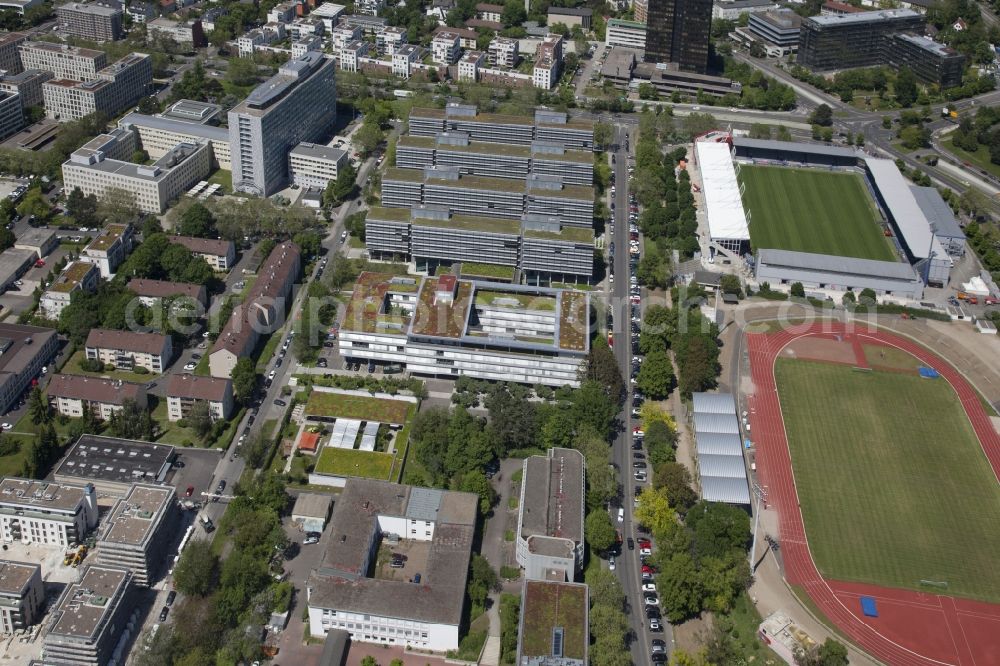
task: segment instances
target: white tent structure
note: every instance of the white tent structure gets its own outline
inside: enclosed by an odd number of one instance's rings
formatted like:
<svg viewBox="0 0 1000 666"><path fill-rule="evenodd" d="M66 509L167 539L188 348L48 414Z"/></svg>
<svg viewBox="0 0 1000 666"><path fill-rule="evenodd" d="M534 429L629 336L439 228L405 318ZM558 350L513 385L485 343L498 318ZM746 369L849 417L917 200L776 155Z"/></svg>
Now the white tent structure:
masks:
<svg viewBox="0 0 1000 666"><path fill-rule="evenodd" d="M749 245L749 222L744 208L735 164L728 143L719 143L703 141L695 143L697 162L702 178L706 212L711 240L720 247L737 254L745 252Z"/></svg>

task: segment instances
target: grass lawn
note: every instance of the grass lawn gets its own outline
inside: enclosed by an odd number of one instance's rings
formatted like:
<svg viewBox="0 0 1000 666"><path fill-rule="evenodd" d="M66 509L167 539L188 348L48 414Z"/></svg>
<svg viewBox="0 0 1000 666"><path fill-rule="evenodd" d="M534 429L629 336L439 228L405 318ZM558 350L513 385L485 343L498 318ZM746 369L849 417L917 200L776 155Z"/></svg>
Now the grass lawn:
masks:
<svg viewBox="0 0 1000 666"><path fill-rule="evenodd" d="M266 369L267 365L272 358L278 345L284 336L285 329L282 328L271 334L264 346L258 358L255 369L259 373L263 373Z"/></svg>
<svg viewBox="0 0 1000 666"><path fill-rule="evenodd" d="M990 161L990 155L988 147L981 144L975 153L971 153L954 145L952 136L942 142L947 149L952 152L961 160L973 164L976 168L985 170L989 173L996 177L1000 177L1000 165L994 164Z"/></svg>
<svg viewBox="0 0 1000 666"><path fill-rule="evenodd" d="M13 435L5 433L4 438L5 441L15 440L20 442L20 446L17 451L0 457L0 477L17 476L22 473L24 464L34 438L29 436Z"/></svg>
<svg viewBox="0 0 1000 666"><path fill-rule="evenodd" d="M776 376L801 506L811 550L821 573L834 578L912 589L939 590L920 586L922 581L948 582L946 593L993 602L1000 601L1000 570L995 565L995 553L1000 551L1000 489L956 394L944 380L924 380L915 375L892 372L856 372L847 366L786 359L777 360Z"/></svg>
<svg viewBox="0 0 1000 666"><path fill-rule="evenodd" d="M305 411L306 415L312 415L344 418L395 424L402 424L407 418L410 411L415 405L406 401L317 391L313 391L306 405Z"/></svg>
<svg viewBox="0 0 1000 666"><path fill-rule="evenodd" d="M89 372L84 370L80 367L80 363L86 358L84 350L79 350L70 357L62 368L62 373L95 377L108 377L136 383L146 383L158 379L159 375L152 373L143 374L122 370L95 372Z"/></svg>
<svg viewBox="0 0 1000 666"><path fill-rule="evenodd" d="M375 479L388 480L394 458L391 454L330 447L325 447L321 452L315 466L315 472L325 474L352 476Z"/></svg>
<svg viewBox="0 0 1000 666"><path fill-rule="evenodd" d="M232 174L230 170L218 169L208 178L209 185L218 184L222 186L222 194L229 194L233 192L232 181Z"/></svg>
<svg viewBox="0 0 1000 666"><path fill-rule="evenodd" d="M896 261L892 247L883 235L878 222L880 218L860 176L856 174L806 169L742 166L740 180L746 184L746 202L752 217L750 226L751 242L755 249L778 249L888 261Z"/></svg>

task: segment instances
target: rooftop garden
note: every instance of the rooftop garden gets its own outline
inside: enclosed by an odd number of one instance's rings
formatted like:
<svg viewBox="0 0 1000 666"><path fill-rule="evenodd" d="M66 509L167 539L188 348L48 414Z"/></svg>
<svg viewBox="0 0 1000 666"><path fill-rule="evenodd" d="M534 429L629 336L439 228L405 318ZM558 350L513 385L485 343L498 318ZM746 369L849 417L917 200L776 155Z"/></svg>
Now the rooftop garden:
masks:
<svg viewBox="0 0 1000 666"><path fill-rule="evenodd" d="M492 264L464 262L461 267L461 272L464 277L495 279L509 281L513 280L515 271L514 267Z"/></svg>
<svg viewBox="0 0 1000 666"><path fill-rule="evenodd" d="M520 193L525 190L525 184L523 180L469 176L463 174L456 181L444 178L428 178L426 182L429 185L434 185L487 191L491 192Z"/></svg>
<svg viewBox="0 0 1000 666"><path fill-rule="evenodd" d="M483 306L518 308L541 311L556 311L556 299L552 296L514 292L486 290L477 290L475 301L476 305Z"/></svg>
<svg viewBox="0 0 1000 666"><path fill-rule="evenodd" d="M402 281L392 282L394 275L378 273L362 273L354 283L352 296L347 306L342 326L344 330L367 332L376 332L379 323L393 323L405 327L409 321L409 315L401 310L386 311L384 306L387 292L416 293L418 286L417 280L410 282Z"/></svg>
<svg viewBox="0 0 1000 666"><path fill-rule="evenodd" d="M412 225L437 228L460 229L502 234L517 235L521 229L519 221L512 219L495 218L461 215L452 215L447 219L440 219L416 217L412 220Z"/></svg>
<svg viewBox="0 0 1000 666"><path fill-rule="evenodd" d="M586 347L586 337L589 333L587 310L587 296L583 293L568 291L563 291L561 297L560 326L559 330L560 336L559 344L561 348L569 350L584 351Z"/></svg>
<svg viewBox="0 0 1000 666"><path fill-rule="evenodd" d="M370 451L337 448L328 446L322 450L314 468L315 473L340 476L349 476L387 480L393 467L394 458L392 454Z"/></svg>
<svg viewBox="0 0 1000 666"><path fill-rule="evenodd" d="M394 424L403 424L415 408L414 404L407 401L339 393L331 393L313 390L306 404L305 411L306 416L319 416L360 420Z"/></svg>
<svg viewBox="0 0 1000 666"><path fill-rule="evenodd" d="M418 183L423 182L423 174L422 170L416 169L406 169L395 167L386 168L383 178L383 182L393 180L399 180Z"/></svg>
<svg viewBox="0 0 1000 666"><path fill-rule="evenodd" d="M556 241L593 244L594 238L592 229L579 227L568 226L564 226L558 232L532 229L526 229L524 235L528 238L536 238Z"/></svg>
<svg viewBox="0 0 1000 666"><path fill-rule="evenodd" d="M457 293L452 301L445 303L435 303L436 288L438 283L438 279L429 279L424 281L420 294L415 317L412 327L413 334L441 337L458 338L465 332L467 320L466 315L467 307L473 291L471 283L459 281L457 289Z"/></svg>
<svg viewBox="0 0 1000 666"><path fill-rule="evenodd" d="M529 656L545 656L551 653L553 628L563 628L563 655L569 659L584 659L589 638L586 625L587 605L586 587L582 586L536 582L527 583L524 606L522 610L522 654Z"/></svg>

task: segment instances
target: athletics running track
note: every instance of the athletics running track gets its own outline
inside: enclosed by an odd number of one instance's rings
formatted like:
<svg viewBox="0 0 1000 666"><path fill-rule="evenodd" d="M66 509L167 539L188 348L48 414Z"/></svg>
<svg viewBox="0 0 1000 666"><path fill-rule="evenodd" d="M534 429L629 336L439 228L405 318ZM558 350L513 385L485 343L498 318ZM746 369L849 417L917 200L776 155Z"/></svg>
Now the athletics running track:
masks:
<svg viewBox="0 0 1000 666"><path fill-rule="evenodd" d="M1000 436L996 433L975 391L957 370L932 353L907 339L865 327L849 329L839 322L826 321L769 334L747 334L754 392L748 399L751 427L757 450L756 461L761 484L767 489L767 502L778 510L781 548L787 582L803 587L825 616L862 649L880 661L893 666L938 666L946 663L959 666L1000 666L1000 606L928 593L822 579L807 545L774 376L775 357L794 339L808 334L852 342L857 350L859 341L901 348L937 371L956 391L995 473L1000 480ZM859 599L863 594L877 598L879 618L863 617Z"/></svg>

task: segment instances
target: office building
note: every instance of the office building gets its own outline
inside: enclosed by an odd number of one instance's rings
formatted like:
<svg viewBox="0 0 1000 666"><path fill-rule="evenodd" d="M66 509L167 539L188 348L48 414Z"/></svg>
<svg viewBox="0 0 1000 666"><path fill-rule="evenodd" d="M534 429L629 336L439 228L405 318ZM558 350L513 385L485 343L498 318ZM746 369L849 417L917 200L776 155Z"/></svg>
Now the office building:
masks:
<svg viewBox="0 0 1000 666"><path fill-rule="evenodd" d="M589 590L587 584L547 580L525 580L522 586L516 660L514 664L541 666L587 666L590 635L589 624Z"/></svg>
<svg viewBox="0 0 1000 666"><path fill-rule="evenodd" d="M162 564L170 557L169 546L178 518L175 502L175 489L168 485L156 485L134 484L125 496L117 502L102 522L97 542L97 563L103 566L118 567L131 571L135 585L148 586L153 582Z"/></svg>
<svg viewBox="0 0 1000 666"><path fill-rule="evenodd" d="M17 74L24 70L19 52L20 46L27 40L28 36L26 33L16 32L0 33L0 70L4 70L7 74L12 75Z"/></svg>
<svg viewBox="0 0 1000 666"><path fill-rule="evenodd" d="M40 617L44 608L45 597L40 564L5 560L0 560L0 635L9 636L16 632L22 632L35 623Z"/></svg>
<svg viewBox="0 0 1000 666"><path fill-rule="evenodd" d="M134 243L134 230L130 224L110 224L95 237L84 249L79 256L81 261L92 263L98 266L102 278L111 278L117 269L132 250ZM79 185L73 180L65 179L66 187L72 188ZM64 165L64 179L65 177L65 163Z"/></svg>
<svg viewBox="0 0 1000 666"><path fill-rule="evenodd" d="M705 74L708 66L708 52L711 35L712 0L649 0L648 9L646 44L644 61L654 63L675 63L681 71Z"/></svg>
<svg viewBox="0 0 1000 666"><path fill-rule="evenodd" d="M107 58L104 52L61 44L28 41L21 44L19 50L24 69L38 69L52 72L55 78L77 81L87 81L95 79L98 73L107 66Z"/></svg>
<svg viewBox="0 0 1000 666"><path fill-rule="evenodd" d="M749 33L763 42L768 51L768 55L781 56L797 50L802 22L802 17L789 8L750 14L747 28Z"/></svg>
<svg viewBox="0 0 1000 666"><path fill-rule="evenodd" d="M50 403L60 415L75 418L83 417L85 408L98 419L109 420L113 412L122 409L126 400L132 401L142 408L147 407L147 395L145 385L122 381L77 375L55 374L50 381L46 392Z"/></svg>
<svg viewBox="0 0 1000 666"><path fill-rule="evenodd" d="M136 294L141 302L148 307L154 306L163 299L168 298L182 299L192 307L205 307L208 303L206 288L202 285L138 278L132 278L127 285L127 289Z"/></svg>
<svg viewBox="0 0 1000 666"><path fill-rule="evenodd" d="M589 151L567 150L560 145L534 141L530 146L477 142L470 141L467 133L441 133L434 137L406 135L398 139L396 151L396 164L398 168L415 169L425 169L429 167L450 167L458 169L460 174L492 178L525 179L531 174L536 174L561 177L565 184L588 186L593 183L593 154Z"/></svg>
<svg viewBox="0 0 1000 666"><path fill-rule="evenodd" d="M80 82L67 79L53 79L41 84L47 117L65 122L78 119L96 112L102 112L111 118L137 102L145 95L152 80L152 58L145 54L133 53L98 72L95 79Z"/></svg>
<svg viewBox="0 0 1000 666"><path fill-rule="evenodd" d="M85 194L93 194L100 199L109 189L120 189L132 193L139 210L146 213L162 214L172 201L179 197L192 185L207 177L211 170L212 153L208 142L194 143L180 143L149 166L122 160L108 159L99 151L82 150L74 152L63 166L63 180L67 188L79 187Z"/></svg>
<svg viewBox="0 0 1000 666"><path fill-rule="evenodd" d="M169 421L177 421L188 416L193 405L197 402L204 402L208 404L210 414L213 419L228 420L234 410L234 400L232 388L232 381L228 378L206 377L187 374L172 374L166 392Z"/></svg>
<svg viewBox="0 0 1000 666"><path fill-rule="evenodd" d="M443 132L456 132L468 134L470 141L481 142L529 145L534 141L558 144L569 150L593 150L593 121L569 118L567 114L538 108L533 117L483 113L478 113L476 106L450 102L444 109L412 108L408 119L409 133L413 136L435 136Z"/></svg>
<svg viewBox="0 0 1000 666"><path fill-rule="evenodd" d="M0 537L5 544L16 542L66 548L80 544L98 523L98 512L96 491L93 485L69 485L11 477L0 480Z"/></svg>
<svg viewBox="0 0 1000 666"><path fill-rule="evenodd" d="M63 310L70 304L73 293L80 291L91 293L95 292L100 280L100 270L96 264L85 261L75 261L67 265L64 270L43 293L39 301L39 312L45 318L57 322Z"/></svg>
<svg viewBox="0 0 1000 666"><path fill-rule="evenodd" d="M162 17L147 22L147 30L148 40L152 42L157 39L163 39L188 48L200 48L208 45L205 32L201 21L197 19L185 21L175 21Z"/></svg>
<svg viewBox="0 0 1000 666"><path fill-rule="evenodd" d="M6 412L26 391L34 379L38 377L43 367L47 366L55 354L58 347L57 333L54 329L16 324L0 323L0 413Z"/></svg>
<svg viewBox="0 0 1000 666"><path fill-rule="evenodd" d="M403 364L409 373L455 378L460 376L554 386L579 386L579 375L589 348L589 296L586 292L461 279L449 274L434 278L400 278L367 272L359 277L343 321L338 344L343 358Z"/></svg>
<svg viewBox="0 0 1000 666"><path fill-rule="evenodd" d="M487 53L489 62L492 66L509 69L517 66L520 59L519 52L519 41L515 39L503 37L494 37L490 42Z"/></svg>
<svg viewBox="0 0 1000 666"><path fill-rule="evenodd" d="M56 15L59 24L60 30L74 36L96 42L114 41L123 38L122 22L124 12L116 2L114 5L95 2L91 3L82 3L72 2L55 7Z"/></svg>
<svg viewBox="0 0 1000 666"><path fill-rule="evenodd" d="M321 19L324 22L327 32L331 31L333 27L337 24L346 10L346 6L328 2L324 2L317 6L310 12L310 16Z"/></svg>
<svg viewBox="0 0 1000 666"><path fill-rule="evenodd" d="M771 0L714 0L712 10L712 18L718 20L738 21L744 15L751 16L756 13L769 11L777 8L777 5Z"/></svg>
<svg viewBox="0 0 1000 666"><path fill-rule="evenodd" d="M885 54L885 62L897 70L904 66L909 67L920 80L926 83L935 84L944 89L961 86L965 62L965 56L949 46L920 35L901 33L892 36L886 43Z"/></svg>
<svg viewBox="0 0 1000 666"><path fill-rule="evenodd" d="M152 373L162 373L169 364L172 357L172 338L162 334L94 328L89 332L85 346L87 358L100 361L117 369L130 370L136 367L142 367Z"/></svg>
<svg viewBox="0 0 1000 666"><path fill-rule="evenodd" d="M0 89L0 139L4 139L18 132L25 125L23 106L21 96L16 92L11 92Z"/></svg>
<svg viewBox="0 0 1000 666"><path fill-rule="evenodd" d="M236 252L233 241L218 239L210 239L172 235L167 238L170 242L184 246L194 254L202 258L217 272L228 272L235 262Z"/></svg>
<svg viewBox="0 0 1000 666"><path fill-rule="evenodd" d="M57 482L67 484L92 484L101 495L124 497L136 483L163 485L176 457L174 447L162 444L95 435L84 434L74 443L55 469L54 477Z"/></svg>
<svg viewBox="0 0 1000 666"><path fill-rule="evenodd" d="M330 523L331 537L318 567L314 569L307 582L309 624L312 635L321 638L331 629L346 630L353 641L380 643L437 652L457 649L479 497L470 493L413 487L382 481L354 478L349 479L334 508ZM384 565L370 575L380 548L393 543L404 544L411 554L410 561L398 570Z"/></svg>
<svg viewBox="0 0 1000 666"><path fill-rule="evenodd" d="M277 74L252 92L246 100L229 112L233 186L235 190L268 197L288 182L288 154L296 144L318 140L331 131L336 115L335 62L319 53L310 53L282 66Z"/></svg>
<svg viewBox="0 0 1000 666"><path fill-rule="evenodd" d="M923 33L925 18L912 10L903 9L893 9L838 15L824 15L809 17L802 21L797 60L799 64L817 71L838 70L884 64L886 56L886 45L892 35L901 32Z"/></svg>
<svg viewBox="0 0 1000 666"><path fill-rule="evenodd" d="M157 5L150 1L140 0L134 0L125 7L125 12L131 19L134 24L144 24L153 19L157 16L156 9Z"/></svg>
<svg viewBox="0 0 1000 666"><path fill-rule="evenodd" d="M58 248L60 242L57 234L52 230L46 227L35 228L31 226L15 239L14 248L33 251L40 259L45 257Z"/></svg>
<svg viewBox="0 0 1000 666"><path fill-rule="evenodd" d="M646 24L635 21L631 21L620 19L609 19L606 26L606 34L605 43L607 47L622 47L641 51L645 49L647 28Z"/></svg>
<svg viewBox="0 0 1000 666"><path fill-rule="evenodd" d="M289 152L289 172L293 182L302 187L324 190L330 181L335 181L340 170L344 168L348 162L347 153L338 149L312 143L300 143Z"/></svg>
<svg viewBox="0 0 1000 666"><path fill-rule="evenodd" d="M275 247L258 271L258 277L240 304L236 306L211 349L209 365L212 377L230 377L238 359L252 356L261 335L271 334L283 323L286 310L291 301L292 288L299 275L301 268L300 250L294 243L284 242Z"/></svg>
<svg viewBox="0 0 1000 666"><path fill-rule="evenodd" d="M50 614L43 643L44 664L55 666L102 666L114 663L123 663L125 658L123 635L137 625L141 607L134 593L132 572L122 568L92 564L87 565L79 581L67 584Z"/></svg>
<svg viewBox="0 0 1000 666"><path fill-rule="evenodd" d="M523 481L521 486L515 554L518 564L524 569L526 580L562 580L571 582L582 569L584 555L585 465L583 454L573 449L550 448L545 456L538 455L525 458L522 469Z"/></svg>
<svg viewBox="0 0 1000 666"><path fill-rule="evenodd" d="M0 75L0 91L19 94L22 108L41 106L43 102L42 84L53 78L53 73L45 70L29 69L16 74L6 74Z"/></svg>
<svg viewBox="0 0 1000 666"><path fill-rule="evenodd" d="M120 128L131 130L137 134L139 143L152 159L160 159L180 143L194 144L207 142L211 148L212 166L227 170L231 170L230 145L230 138L228 129L200 121L178 119L176 115L169 112L156 116L150 116L133 112L128 114L118 122Z"/></svg>

